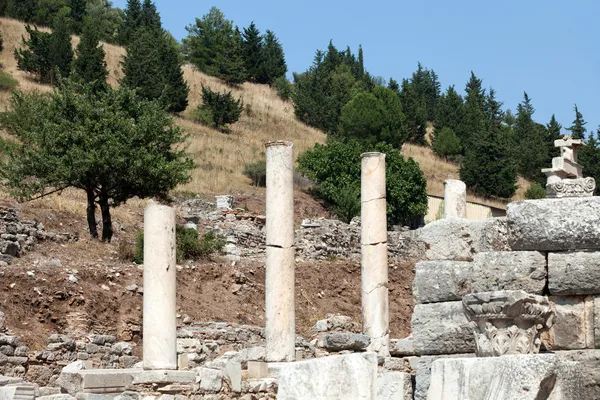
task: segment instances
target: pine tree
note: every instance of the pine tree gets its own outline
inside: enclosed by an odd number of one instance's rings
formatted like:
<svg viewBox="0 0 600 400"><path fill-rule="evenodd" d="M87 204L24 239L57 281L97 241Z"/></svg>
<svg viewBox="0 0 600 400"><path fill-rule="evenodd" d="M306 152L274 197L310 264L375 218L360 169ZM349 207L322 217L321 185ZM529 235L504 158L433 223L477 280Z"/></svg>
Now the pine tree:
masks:
<svg viewBox="0 0 600 400"><path fill-rule="evenodd" d="M47 83L51 81L52 64L50 58L50 51L51 33L39 31L37 27L31 28L28 24L25 28L30 40L23 39L23 48L15 49L14 54L17 64L17 69L38 75L39 82Z"/></svg>
<svg viewBox="0 0 600 400"><path fill-rule="evenodd" d="M161 45L162 54L161 59L161 65L163 70L162 75L164 81L163 100L166 106L167 111L172 112L182 112L187 108L188 104L187 98L189 93L189 88L184 78L181 66L181 60L177 48L166 38L166 34L163 34L163 39Z"/></svg>
<svg viewBox="0 0 600 400"><path fill-rule="evenodd" d="M57 81L55 75L57 71L63 77L68 77L70 74L74 54L71 43L69 16L64 13L60 13L56 18L50 41L50 62L53 67L51 82Z"/></svg>
<svg viewBox="0 0 600 400"><path fill-rule="evenodd" d="M242 53L242 36L237 26L228 38L228 42L223 53L220 54L219 71L217 76L224 80L227 84L234 85L243 83L247 78L247 74Z"/></svg>
<svg viewBox="0 0 600 400"><path fill-rule="evenodd" d="M82 32L83 27L84 23L84 19L86 11L86 7L88 2L87 0L70 0L70 7L71 11L70 15L72 22L72 28L74 33L79 34Z"/></svg>
<svg viewBox="0 0 600 400"><path fill-rule="evenodd" d="M364 62L364 58L362 46L363 45L359 45L358 54L357 71L357 75L358 79L363 77L365 73Z"/></svg>
<svg viewBox="0 0 600 400"><path fill-rule="evenodd" d="M399 95L400 93L400 86L396 80L392 78L391 77L388 84L388 88L390 89Z"/></svg>
<svg viewBox="0 0 600 400"><path fill-rule="evenodd" d="M129 45L133 39L135 31L141 26L141 20L142 6L140 0L127 0L127 5L125 11L125 17L121 29L119 33L119 40L122 45Z"/></svg>
<svg viewBox="0 0 600 400"><path fill-rule="evenodd" d="M90 20L87 20L83 28L83 33L76 50L77 56L73 64L73 73L76 79L86 83L92 85L92 90L97 93L107 90L108 86L106 82L108 75L104 49L99 43L97 31Z"/></svg>
<svg viewBox="0 0 600 400"><path fill-rule="evenodd" d="M287 71L287 66L285 60L283 49L278 39L272 31L267 30L264 36L264 45L262 46L258 79L256 80L260 83L271 84L278 78L285 75Z"/></svg>
<svg viewBox="0 0 600 400"><path fill-rule="evenodd" d="M462 123L464 105L462 97L458 94L453 85L448 87L445 93L441 95L437 103L435 123L435 129L440 130L446 127L450 129L455 133Z"/></svg>
<svg viewBox="0 0 600 400"><path fill-rule="evenodd" d="M259 31L253 21L248 28L244 28L242 36L243 40L242 45L242 51L245 67L248 74L248 78L252 81L256 81L260 73L260 66L262 57L263 39Z"/></svg>
<svg viewBox="0 0 600 400"><path fill-rule="evenodd" d="M141 27L144 27L152 31L158 32L162 30L162 25L160 17L155 4L150 0L144 0L141 10L140 14L139 23Z"/></svg>
<svg viewBox="0 0 600 400"><path fill-rule="evenodd" d="M425 140L427 120L427 108L424 99L419 96L414 84L406 79L404 79L402 83L402 90L400 94L400 98L406 119L406 127L408 134L408 140L417 144L425 144Z"/></svg>
<svg viewBox="0 0 600 400"><path fill-rule="evenodd" d="M546 165L550 166L552 158L559 155L558 150L554 145L554 141L562 138L563 136L561 133L562 126L556 119L554 114L553 114L549 123L546 125L548 150L548 155Z"/></svg>
<svg viewBox="0 0 600 400"><path fill-rule="evenodd" d="M158 36L143 27L136 31L135 37L127 48L127 53L122 64L124 75L121 84L125 87L132 89L136 89L137 94L143 99L152 100L157 100L161 98L164 89L161 60L162 55L161 42Z"/></svg>
<svg viewBox="0 0 600 400"><path fill-rule="evenodd" d="M584 127L587 123L583 118L582 114L580 113L576 104L575 103L574 109L576 117L571 127L567 128L572 134L572 139L585 139L585 133L588 129Z"/></svg>
<svg viewBox="0 0 600 400"><path fill-rule="evenodd" d="M460 141L456 135L453 130L448 127L444 127L438 133L437 129L433 139L432 148L435 153L443 157L452 157L457 155L461 153L462 148L460 144Z"/></svg>
<svg viewBox="0 0 600 400"><path fill-rule="evenodd" d="M463 150L466 151L471 145L475 138L485 130L486 118L485 107L485 91L482 87L482 80L478 78L471 71L471 76L469 81L466 86L466 93L463 117L462 122L456 131L456 133L463 145Z"/></svg>
<svg viewBox="0 0 600 400"><path fill-rule="evenodd" d="M536 181L541 184L546 181L540 169L547 167L548 154L547 135L545 127L534 122L532 117L535 111L528 95L525 92L523 102L517 106L517 120L514 129L514 134L516 142L515 153L518 173L527 179Z"/></svg>

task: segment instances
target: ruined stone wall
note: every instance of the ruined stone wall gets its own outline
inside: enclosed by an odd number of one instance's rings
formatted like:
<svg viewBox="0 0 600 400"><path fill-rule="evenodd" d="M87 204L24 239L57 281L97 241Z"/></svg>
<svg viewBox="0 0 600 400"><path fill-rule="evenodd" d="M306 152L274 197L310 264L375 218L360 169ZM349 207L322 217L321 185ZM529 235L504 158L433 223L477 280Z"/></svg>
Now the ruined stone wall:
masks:
<svg viewBox="0 0 600 400"><path fill-rule="evenodd" d="M600 197L584 199L548 199L517 202L509 204L507 217L478 222L461 219L438 220L415 232L416 236L426 244L425 260L416 264L413 294L416 303L412 319L412 337L401 341L403 347L415 351L410 363L416 368L416 384L415 399L422 400L427 398L431 365L437 358L474 357L475 343L472 326L463 312L462 297L467 294L503 290L522 290L531 294L547 296L555 314L554 324L541 335L541 352L555 352L566 359L575 360L593 370L600 366L600 317ZM584 376L587 398L600 398L600 380L591 373Z"/></svg>

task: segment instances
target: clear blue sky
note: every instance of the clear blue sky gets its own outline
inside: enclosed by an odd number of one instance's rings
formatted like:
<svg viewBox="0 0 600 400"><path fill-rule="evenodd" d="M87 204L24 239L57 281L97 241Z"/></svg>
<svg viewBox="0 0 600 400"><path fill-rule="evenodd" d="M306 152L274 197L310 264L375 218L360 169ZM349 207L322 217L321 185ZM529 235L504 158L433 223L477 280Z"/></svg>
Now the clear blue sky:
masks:
<svg viewBox="0 0 600 400"><path fill-rule="evenodd" d="M596 112L600 107L600 25L598 21L600 2L589 0L568 1L546 0L508 0L503 2L430 0L426 1L355 1L308 0L297 2L266 0L223 0L216 2L192 0L155 0L164 26L179 40L187 35L185 27L204 15L214 4L235 24L245 28L253 20L260 30L272 29L283 44L289 71L303 72L311 63L316 49L325 49L331 38L339 49L349 45L355 53L360 43L363 47L366 69L374 75L400 80L414 72L418 61L437 72L444 89L453 83L461 94L472 69L487 87L493 86L505 107L514 111L526 90L536 108L535 121L546 124L553 113L564 127L570 126L574 118L573 105L577 104L587 123L588 132L597 129L600 119ZM115 0L115 6L124 7L127 0Z"/></svg>

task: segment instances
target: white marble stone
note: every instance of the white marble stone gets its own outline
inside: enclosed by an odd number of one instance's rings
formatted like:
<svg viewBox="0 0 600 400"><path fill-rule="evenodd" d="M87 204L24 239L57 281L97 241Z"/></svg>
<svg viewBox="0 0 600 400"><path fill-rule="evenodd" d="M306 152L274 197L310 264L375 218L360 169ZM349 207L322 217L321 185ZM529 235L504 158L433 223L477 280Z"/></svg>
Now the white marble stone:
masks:
<svg viewBox="0 0 600 400"><path fill-rule="evenodd" d="M144 270L143 285L144 289L143 304L143 363L144 369L177 369L176 320L176 259L175 210L170 207L151 203L145 210L144 223Z"/></svg>
<svg viewBox="0 0 600 400"><path fill-rule="evenodd" d="M444 218L466 218L466 210L467 206L466 195L466 184L459 180L444 180Z"/></svg>
<svg viewBox="0 0 600 400"><path fill-rule="evenodd" d="M404 372L392 371L387 371L378 373L377 386L377 391L376 400L413 400L413 392L411 376L410 374Z"/></svg>
<svg viewBox="0 0 600 400"><path fill-rule="evenodd" d="M266 301L265 306L266 316L265 329L266 349L265 360L269 362L295 361L295 250L293 246L294 238L293 183L293 146L291 142L273 142L266 145L266 166L267 170L266 183L266 264L265 291Z"/></svg>
<svg viewBox="0 0 600 400"><path fill-rule="evenodd" d="M389 315L388 282L387 227L386 202L385 198L386 192L385 153L366 153L361 156L361 240L362 257L361 268L363 333L369 336L371 342L368 349L377 352L379 356L389 357Z"/></svg>

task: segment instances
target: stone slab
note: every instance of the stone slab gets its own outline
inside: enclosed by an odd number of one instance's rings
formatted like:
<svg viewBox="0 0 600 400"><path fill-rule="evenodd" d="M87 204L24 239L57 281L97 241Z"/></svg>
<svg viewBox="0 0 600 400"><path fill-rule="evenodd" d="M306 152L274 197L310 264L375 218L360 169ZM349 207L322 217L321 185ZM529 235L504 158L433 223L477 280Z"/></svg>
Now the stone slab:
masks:
<svg viewBox="0 0 600 400"><path fill-rule="evenodd" d="M390 354L393 356L411 356L415 355L415 351L414 340L411 334L409 337L400 339L390 339Z"/></svg>
<svg viewBox="0 0 600 400"><path fill-rule="evenodd" d="M167 370L143 370L133 369L130 373L133 377L133 384L147 384L158 383L162 384L167 383L194 383L196 380L196 373L193 371Z"/></svg>
<svg viewBox="0 0 600 400"><path fill-rule="evenodd" d="M581 350L577 351L557 351L556 354L561 360L571 361L576 363L580 366L581 378L583 382L584 392L581 398L584 399L600 399L600 350Z"/></svg>
<svg viewBox="0 0 600 400"><path fill-rule="evenodd" d="M126 387L132 384L133 378L132 372L137 370L124 369L120 370L113 369L85 370L74 371L70 372L64 368L60 375L57 384L65 391L74 397L78 392L93 393L119 393L125 390Z"/></svg>
<svg viewBox="0 0 600 400"><path fill-rule="evenodd" d="M377 391L377 357L375 353L368 352L326 357L291 363L283 367L280 372L277 400L330 400L334 399L355 400L375 400Z"/></svg>
<svg viewBox="0 0 600 400"><path fill-rule="evenodd" d="M393 371L389 372L380 372L377 377L377 391L376 400L413 400L413 392L411 375L407 373Z"/></svg>
<svg viewBox="0 0 600 400"><path fill-rule="evenodd" d="M452 355L427 356L415 357L411 357L409 360L414 371L416 371L415 377L414 396L414 400L427 400L427 394L430 385L431 371L432 365L435 360L446 358L466 358L475 357L475 354L456 354Z"/></svg>
<svg viewBox="0 0 600 400"><path fill-rule="evenodd" d="M371 341L368 335L349 332L333 332L324 335L321 339L319 346L330 352L337 352L345 350L360 351L366 349L369 345Z"/></svg>
<svg viewBox="0 0 600 400"><path fill-rule="evenodd" d="M594 299L590 296L585 297L563 296L549 296L549 300L554 313L554 323L550 329L541 334L542 344L548 351L561 350L567 350L590 349L594 348L594 316L595 312L594 305Z"/></svg>
<svg viewBox="0 0 600 400"><path fill-rule="evenodd" d="M474 254L472 262L465 262L445 260L439 261L423 261L416 264L413 285L413 295L417 303L424 303L454 301L460 301L465 294L492 291L500 289L508 290L523 290L532 294L542 294L546 283L546 258L542 253L533 251L524 251L520 252L485 252Z"/></svg>
<svg viewBox="0 0 600 400"><path fill-rule="evenodd" d="M267 378L269 374L268 371L268 364L263 361L253 361L249 360L247 363L248 374L248 378L253 379L260 379Z"/></svg>
<svg viewBox="0 0 600 400"><path fill-rule="evenodd" d="M461 301L454 302L435 303L425 304L417 304L414 309L411 322L412 332L415 348L416 355L426 355L471 353L475 351L475 342L473 330L463 311L463 306Z"/></svg>
<svg viewBox="0 0 600 400"><path fill-rule="evenodd" d="M600 249L600 197L589 197L587 198L572 198L529 200L509 203L507 207L508 231L509 244L513 250L527 250L550 251L589 249Z"/></svg>
<svg viewBox="0 0 600 400"><path fill-rule="evenodd" d="M548 287L552 295L575 295L600 294L600 251L567 251L569 252L548 253Z"/></svg>
<svg viewBox="0 0 600 400"><path fill-rule="evenodd" d="M542 399L565 400L583 400L583 384L580 374L580 368L576 363L562 360L554 354L538 354L536 355L525 355L494 357L458 359L443 359L434 361L431 373L431 382L428 393L427 400L454 400L477 399L512 400L538 400Z"/></svg>

